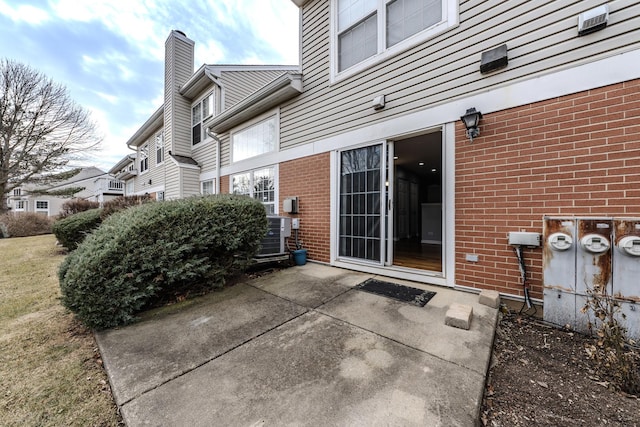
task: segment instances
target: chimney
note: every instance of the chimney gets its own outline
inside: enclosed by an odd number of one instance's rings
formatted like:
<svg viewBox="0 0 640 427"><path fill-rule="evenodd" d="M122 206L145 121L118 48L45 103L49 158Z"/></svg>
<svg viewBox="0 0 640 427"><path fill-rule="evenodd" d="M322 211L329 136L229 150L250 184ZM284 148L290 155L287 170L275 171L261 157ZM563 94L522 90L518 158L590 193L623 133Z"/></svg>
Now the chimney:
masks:
<svg viewBox="0 0 640 427"><path fill-rule="evenodd" d="M179 90L192 75L194 70L194 41L190 40L182 31L172 30L165 43L165 69L164 92L164 126L165 150L169 150L178 155L191 156L191 102L179 94ZM180 116L182 120L177 119Z"/></svg>

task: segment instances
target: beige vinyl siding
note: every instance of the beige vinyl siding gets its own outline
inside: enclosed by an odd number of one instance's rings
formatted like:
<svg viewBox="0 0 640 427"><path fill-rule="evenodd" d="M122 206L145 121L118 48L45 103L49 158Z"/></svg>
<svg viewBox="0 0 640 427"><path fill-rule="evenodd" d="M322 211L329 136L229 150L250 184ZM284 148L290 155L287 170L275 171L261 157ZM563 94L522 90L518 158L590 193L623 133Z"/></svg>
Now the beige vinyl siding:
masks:
<svg viewBox="0 0 640 427"><path fill-rule="evenodd" d="M181 183L180 176L180 168L170 159L165 160L165 199L175 199L180 198L180 187Z"/></svg>
<svg viewBox="0 0 640 427"><path fill-rule="evenodd" d="M312 1L303 9L303 56L304 94L283 106L281 117L281 148L287 148L332 135L483 91L583 63L589 62L640 47L640 5L631 0L610 1L609 25L605 30L582 37L577 36L578 14L602 3L598 0L572 1L536 1L518 0L462 1L460 5L460 25L351 77L330 84L329 68L330 16L328 1ZM481 52L506 43L509 50L509 68L485 75L479 72ZM387 105L384 110L375 113L371 106L372 98L380 93L385 93Z"/></svg>
<svg viewBox="0 0 640 427"><path fill-rule="evenodd" d="M221 79L224 90L224 104L223 109L228 109L254 92L261 88L286 72L283 70L256 70L254 71L223 71L221 74Z"/></svg>
<svg viewBox="0 0 640 427"><path fill-rule="evenodd" d="M200 183L199 178L200 174L200 170L189 168L181 168L182 192L182 198L200 194Z"/></svg>
<svg viewBox="0 0 640 427"><path fill-rule="evenodd" d="M183 40L172 38L169 43L174 43L166 54L165 65L165 111L164 116L165 130L165 141L174 154L189 156L191 151L191 102L179 94L180 87L193 75L193 44L188 43Z"/></svg>
<svg viewBox="0 0 640 427"><path fill-rule="evenodd" d="M134 165L136 170L138 171L138 175L134 179L134 191L138 193L143 192L152 187L156 187L164 184L165 175L164 168L167 157L167 149L165 144L165 161L158 166L156 163L155 138L158 132L160 132L161 128L157 128L145 142L139 145ZM144 173L140 173L140 149L143 145L147 144L149 149L148 158L148 170ZM153 184L148 184L150 179Z"/></svg>
<svg viewBox="0 0 640 427"><path fill-rule="evenodd" d="M215 141L209 141L205 142L202 142L194 147L192 153L192 158L197 162L201 169L200 173L205 173L214 170L216 167L216 154L217 146Z"/></svg>
<svg viewBox="0 0 640 427"><path fill-rule="evenodd" d="M222 167L227 166L231 164L230 159L230 153L231 149L230 144L230 132L225 133L218 136L222 142L221 147L221 157L220 162Z"/></svg>

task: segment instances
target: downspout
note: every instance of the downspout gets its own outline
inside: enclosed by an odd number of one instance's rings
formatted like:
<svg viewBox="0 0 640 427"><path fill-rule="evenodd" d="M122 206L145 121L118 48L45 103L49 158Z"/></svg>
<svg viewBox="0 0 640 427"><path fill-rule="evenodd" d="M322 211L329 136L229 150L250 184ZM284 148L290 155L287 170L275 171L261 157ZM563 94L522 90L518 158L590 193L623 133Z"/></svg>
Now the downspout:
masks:
<svg viewBox="0 0 640 427"><path fill-rule="evenodd" d="M216 141L216 189L215 187L216 194L220 194L220 178L221 174L220 169L221 147L221 141L215 133L214 134L208 126L206 130L207 135L212 138Z"/></svg>

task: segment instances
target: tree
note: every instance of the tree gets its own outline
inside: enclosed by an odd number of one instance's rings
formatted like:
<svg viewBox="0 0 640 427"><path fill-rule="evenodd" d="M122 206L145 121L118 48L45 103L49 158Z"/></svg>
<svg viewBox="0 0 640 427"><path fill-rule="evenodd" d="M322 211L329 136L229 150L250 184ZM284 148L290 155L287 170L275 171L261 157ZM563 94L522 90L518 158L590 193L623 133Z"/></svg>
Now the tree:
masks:
<svg viewBox="0 0 640 427"><path fill-rule="evenodd" d="M20 63L3 58L0 62L0 200L0 215L7 210L5 194L25 184L50 184L65 174L59 174L70 161L97 147L101 142L96 133L96 128L87 111L72 100L64 86L55 83L40 72Z"/></svg>

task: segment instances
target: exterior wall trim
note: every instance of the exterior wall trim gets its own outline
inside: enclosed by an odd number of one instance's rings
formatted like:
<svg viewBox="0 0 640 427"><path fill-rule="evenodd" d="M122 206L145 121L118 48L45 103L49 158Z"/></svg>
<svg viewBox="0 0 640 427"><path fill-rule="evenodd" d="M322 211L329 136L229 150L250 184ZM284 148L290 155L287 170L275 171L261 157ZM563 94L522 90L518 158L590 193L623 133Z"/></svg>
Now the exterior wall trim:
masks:
<svg viewBox="0 0 640 427"><path fill-rule="evenodd" d="M317 140L313 142L261 156L248 165L241 162L221 168L221 175L227 175L262 166L281 162L294 160L308 156L332 151L348 145L355 145L385 138L397 137L423 131L449 123L456 123L467 108L474 107L484 113L490 113L609 85L640 78L640 67L630 67L629 64L640 63L640 50L635 50L607 58L531 79L522 81L468 97L455 100L367 126Z"/></svg>

